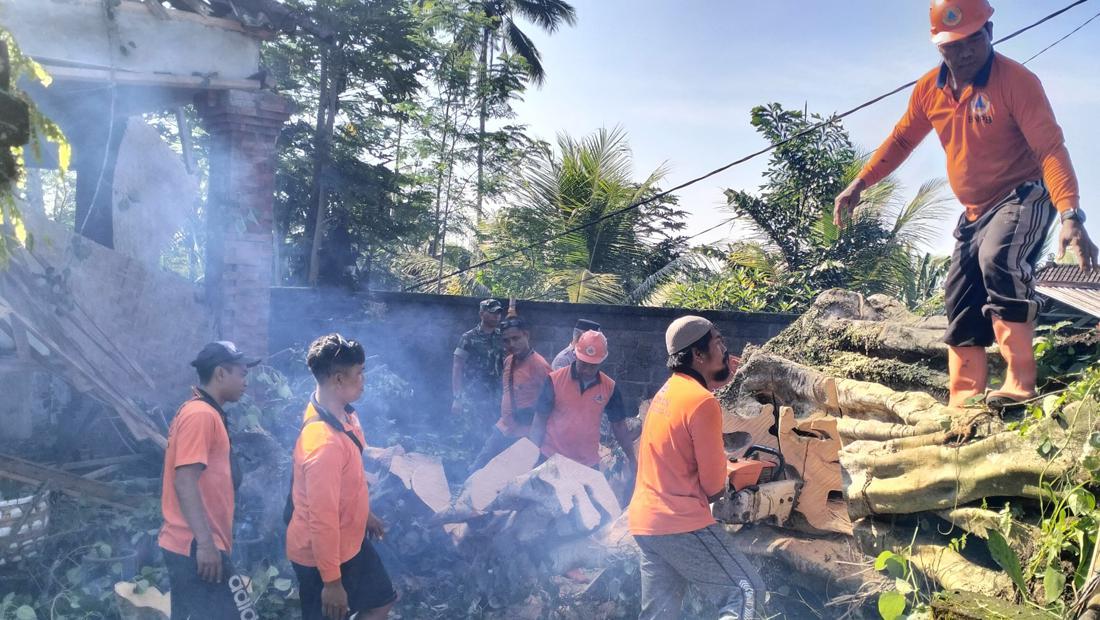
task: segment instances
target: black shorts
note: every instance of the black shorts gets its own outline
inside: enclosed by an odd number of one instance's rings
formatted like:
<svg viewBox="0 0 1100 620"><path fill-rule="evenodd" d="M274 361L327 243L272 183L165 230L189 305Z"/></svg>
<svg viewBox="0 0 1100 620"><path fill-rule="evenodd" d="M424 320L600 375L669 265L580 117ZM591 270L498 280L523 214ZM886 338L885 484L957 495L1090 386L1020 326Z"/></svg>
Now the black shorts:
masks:
<svg viewBox="0 0 1100 620"><path fill-rule="evenodd" d="M195 556L196 544L192 541L191 556L185 556L161 549L168 572L171 597L171 618L183 620L255 620L259 618L255 610L245 582L237 575L228 556L222 552L223 566L223 579L221 583L211 583L199 578Z"/></svg>
<svg viewBox="0 0 1100 620"><path fill-rule="evenodd" d="M365 536L360 551L351 559L341 564L341 581L347 593L350 613L364 612L383 607L394 602L397 598L397 594L385 569L369 538ZM321 596L324 583L317 567L308 567L291 562L298 580L303 620L323 620Z"/></svg>
<svg viewBox="0 0 1100 620"><path fill-rule="evenodd" d="M1040 306L1034 298L1034 282L1033 271L1056 213L1045 185L1037 181L1022 184L995 206L972 223L962 216L954 233L956 243L945 287L945 302L949 324L944 340L950 346L990 346L994 340L992 321L994 317L1009 322L1025 323L1034 321Z"/></svg>

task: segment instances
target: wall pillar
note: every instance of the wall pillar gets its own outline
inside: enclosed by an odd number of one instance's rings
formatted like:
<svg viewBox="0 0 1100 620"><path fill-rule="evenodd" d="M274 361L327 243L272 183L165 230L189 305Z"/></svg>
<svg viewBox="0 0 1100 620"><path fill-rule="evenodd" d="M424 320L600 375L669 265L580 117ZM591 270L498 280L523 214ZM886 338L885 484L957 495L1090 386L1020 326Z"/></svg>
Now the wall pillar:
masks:
<svg viewBox="0 0 1100 620"><path fill-rule="evenodd" d="M208 196L206 208L207 231L205 280L207 301L211 308L218 337L235 341L247 354L262 354L267 351L272 277L276 141L283 123L289 118L291 107L287 100L270 91L206 91L196 97L196 106L211 137Z"/></svg>

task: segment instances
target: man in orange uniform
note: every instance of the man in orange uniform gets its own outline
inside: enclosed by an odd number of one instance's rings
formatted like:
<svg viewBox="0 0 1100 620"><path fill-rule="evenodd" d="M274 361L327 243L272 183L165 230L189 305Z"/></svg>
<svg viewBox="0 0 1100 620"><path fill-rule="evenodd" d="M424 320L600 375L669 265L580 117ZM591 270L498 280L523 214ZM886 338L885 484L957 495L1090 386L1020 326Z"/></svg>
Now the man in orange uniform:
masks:
<svg viewBox="0 0 1100 620"><path fill-rule="evenodd" d="M364 438L357 415L351 406L363 393L365 353L361 343L344 339L338 334L330 334L313 341L307 354L307 363L318 384L306 409L303 426L293 454L290 518L287 531L287 554L298 578L303 620L344 620L348 613L357 613L360 620L385 618L397 597L389 577L369 538L383 534L382 522L371 513L362 457Z"/></svg>
<svg viewBox="0 0 1100 620"><path fill-rule="evenodd" d="M551 370L549 363L530 346L530 327L522 317L507 318L500 326L505 350L508 355L504 361L501 415L484 447L472 466L474 472L519 439L529 434L535 406L541 389Z"/></svg>
<svg viewBox="0 0 1100 620"><path fill-rule="evenodd" d="M950 406L960 406L986 390L988 369L984 349L996 340L1008 365L1002 389L987 394L987 404L999 409L1036 396L1036 367L1032 347L1038 305L1033 296L1033 270L1054 217L1062 222L1058 243L1059 259L1068 247L1074 250L1082 271L1096 267L1097 249L1084 229L1077 182L1062 135L1039 79L1020 64L992 50L992 9L987 0L933 0L930 11L932 40L942 55L944 64L923 76L915 87L906 112L891 134L855 179L835 200L834 222L840 227L859 203L863 190L894 172L926 135L935 129L946 152L950 185L965 209L955 231L956 244L946 285L946 306L950 325L944 338L949 347Z"/></svg>
<svg viewBox="0 0 1100 620"><path fill-rule="evenodd" d="M234 461L223 405L240 400L246 390L248 369L260 360L246 358L232 342L220 341L207 344L191 364L197 371L200 387L193 388L193 398L181 406L170 427L163 473L162 502L163 523L158 538L168 570L171 592L172 618L249 619L257 618L244 583L236 576L229 558L232 548L232 541L235 492L240 483L240 473Z"/></svg>
<svg viewBox="0 0 1100 620"><path fill-rule="evenodd" d="M601 418L606 412L614 436L626 455L631 473L638 468L626 419L628 415L621 393L613 380L600 370L608 355L608 343L603 333L589 330L580 336L575 347L576 361L564 368L551 372L545 381L536 404L535 417L530 436L533 442L540 447L544 459L559 454L591 467L598 467Z"/></svg>
<svg viewBox="0 0 1100 620"><path fill-rule="evenodd" d="M642 607L641 620L679 618L687 585L693 585L708 597L722 602L719 617L725 620L749 620L761 617L766 587L756 570L734 546L731 535L714 521L709 504L723 494L727 486L727 463L722 434L722 410L711 389L726 382L730 374L726 345L719 331L704 317L688 316L675 320L666 331L667 364L673 373L655 396L646 415L639 444L638 471L634 494L628 509L629 527L641 551Z"/></svg>

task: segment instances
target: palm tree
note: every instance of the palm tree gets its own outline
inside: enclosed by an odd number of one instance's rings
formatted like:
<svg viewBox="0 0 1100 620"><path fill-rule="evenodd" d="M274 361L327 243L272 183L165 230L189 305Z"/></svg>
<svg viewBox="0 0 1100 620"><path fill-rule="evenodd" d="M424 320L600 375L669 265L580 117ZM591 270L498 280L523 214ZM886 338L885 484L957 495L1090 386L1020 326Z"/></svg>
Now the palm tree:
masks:
<svg viewBox="0 0 1100 620"><path fill-rule="evenodd" d="M485 230L491 253L496 255L551 239L525 252L522 260L493 266L500 288L517 296L551 297L576 302L617 303L627 298L626 292L644 284L649 275L647 261L659 244L657 233L669 237L682 227L681 214L668 202L649 205L600 220L657 192L657 184L666 172L660 167L638 182L633 179L632 156L625 132L618 128L611 130L603 129L579 141L564 135L558 137L558 156L548 150L523 174L515 206L500 212Z"/></svg>
<svg viewBox="0 0 1100 620"><path fill-rule="evenodd" d="M563 23L572 26L576 21L576 12L573 6L563 0L483 0L480 4L485 22L482 28L478 73L478 94L480 107L477 158L477 188L476 211L479 222L483 211L484 177L484 148L489 99L489 87L488 80L493 60L491 56L499 41L503 52L510 51L524 59L528 78L540 87L543 83L546 75L540 53L531 39L517 24L517 17L521 17L535 24L548 33L554 33Z"/></svg>

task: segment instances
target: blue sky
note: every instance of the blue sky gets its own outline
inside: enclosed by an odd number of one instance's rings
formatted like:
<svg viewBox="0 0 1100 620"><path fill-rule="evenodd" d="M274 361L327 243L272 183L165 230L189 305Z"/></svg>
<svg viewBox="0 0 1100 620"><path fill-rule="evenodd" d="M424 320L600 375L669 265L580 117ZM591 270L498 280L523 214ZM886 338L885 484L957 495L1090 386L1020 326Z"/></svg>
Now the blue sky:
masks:
<svg viewBox="0 0 1100 620"><path fill-rule="evenodd" d="M826 114L843 110L915 78L938 64L938 55L928 38L928 4L923 0L850 0L845 2L800 0L573 0L579 23L549 36L530 25L525 28L543 54L548 77L543 89L532 89L517 107L518 121L527 124L534 135L552 141L559 131L580 137L602 126L621 126L629 133L638 178L662 164L669 166L666 188L715 168L766 145L748 124L751 107L769 101ZM1100 73L1100 23L1100 18L1028 65L1042 79L1064 132L1081 184L1083 209L1095 214L1087 226L1095 239L1100 233ZM723 188L754 190L760 185L766 155L680 192L681 204L689 213L689 233L699 232L729 217L721 210ZM1100 11L1100 2L1089 2L997 48L1021 62ZM857 146L871 150L883 140L905 108L908 93L895 96L844 121ZM1066 1L994 0L996 35L1003 36L1070 3ZM943 152L934 136L929 136L897 174L912 193L926 179L945 176ZM942 237L932 251L949 254L954 217L944 221ZM739 234L725 226L695 240L710 243Z"/></svg>

